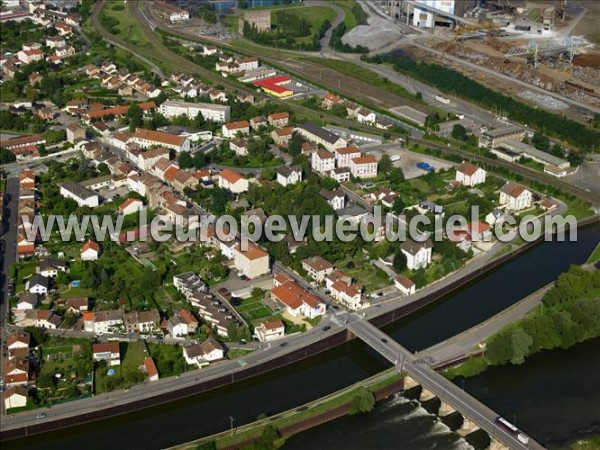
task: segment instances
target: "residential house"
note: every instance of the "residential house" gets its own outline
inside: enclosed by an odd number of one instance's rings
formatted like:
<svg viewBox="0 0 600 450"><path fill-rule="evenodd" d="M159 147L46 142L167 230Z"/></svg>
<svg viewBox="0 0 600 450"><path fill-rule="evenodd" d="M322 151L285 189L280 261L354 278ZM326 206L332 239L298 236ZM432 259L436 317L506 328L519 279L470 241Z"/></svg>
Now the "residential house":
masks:
<svg viewBox="0 0 600 450"><path fill-rule="evenodd" d="M468 224L467 226L467 230L471 237L473 242L482 241L488 241L492 239L492 234L490 229L490 225L484 222L475 221Z"/></svg>
<svg viewBox="0 0 600 450"><path fill-rule="evenodd" d="M20 189L24 188L29 189L35 188L36 176L34 171L30 169L23 169L19 174L19 185Z"/></svg>
<svg viewBox="0 0 600 450"><path fill-rule="evenodd" d="M207 290L206 284L202 281L200 277L193 272L186 272L173 276L173 284L176 289L182 293L185 297L189 299L195 292L206 292Z"/></svg>
<svg viewBox="0 0 600 450"><path fill-rule="evenodd" d="M230 150L234 151L238 156L244 156L248 154L248 141L245 139L237 139L239 140L235 140L229 141L229 146Z"/></svg>
<svg viewBox="0 0 600 450"><path fill-rule="evenodd" d="M71 123L66 128L66 134L68 142L75 143L80 140L86 140L86 134L85 129L76 123Z"/></svg>
<svg viewBox="0 0 600 450"><path fill-rule="evenodd" d="M100 245L94 241L88 240L82 247L80 251L80 256L83 261L97 261L100 253Z"/></svg>
<svg viewBox="0 0 600 450"><path fill-rule="evenodd" d="M120 310L112 310L89 312L84 312L83 315L84 331L99 334L120 331L124 329L123 311L119 309Z"/></svg>
<svg viewBox="0 0 600 450"><path fill-rule="evenodd" d="M361 309L369 305L363 301L362 290L362 285L349 283L339 280L331 285L330 294L332 298L341 303L350 309L355 310Z"/></svg>
<svg viewBox="0 0 600 450"><path fill-rule="evenodd" d="M105 343L99 343L93 344L92 349L92 355L94 361L106 361L108 365L112 366L116 365L120 365L120 346L119 342L107 342Z"/></svg>
<svg viewBox="0 0 600 450"><path fill-rule="evenodd" d="M255 244L248 242L246 249L243 249L241 243L235 247L234 260L234 265L238 272L246 276L251 279L269 273L270 269L270 259L269 254Z"/></svg>
<svg viewBox="0 0 600 450"><path fill-rule="evenodd" d="M249 185L248 180L238 173L230 169L224 169L219 173L218 180L218 186L221 188L226 189L233 193L237 194L248 191Z"/></svg>
<svg viewBox="0 0 600 450"><path fill-rule="evenodd" d="M189 310L182 309L175 314L167 321L168 330L171 336L176 337L183 337L192 334L196 333L198 326L199 322L193 315Z"/></svg>
<svg viewBox="0 0 600 450"><path fill-rule="evenodd" d="M455 180L465 186L472 187L485 182L487 173L486 171L468 162L463 162L457 167Z"/></svg>
<svg viewBox="0 0 600 450"><path fill-rule="evenodd" d="M268 124L274 127L284 127L288 125L289 123L289 113L287 112L276 112L278 113L273 113L268 116Z"/></svg>
<svg viewBox="0 0 600 450"><path fill-rule="evenodd" d="M160 315L157 309L153 309L146 311L134 311L123 314L123 321L126 333L136 333L149 334L154 332L158 329L160 322Z"/></svg>
<svg viewBox="0 0 600 450"><path fill-rule="evenodd" d="M285 327L283 321L279 320L275 320L273 321L267 321L262 323L255 328L255 332L257 337L260 342L268 342L279 339L285 337Z"/></svg>
<svg viewBox="0 0 600 450"><path fill-rule="evenodd" d="M306 259L301 262L303 268L308 274L312 279L321 284L325 279L334 269L333 265L324 259L319 256L315 256L310 258Z"/></svg>
<svg viewBox="0 0 600 450"><path fill-rule="evenodd" d="M361 123L368 124L374 124L377 118L375 113L371 111L369 111L363 108L361 108L356 112L355 116L357 120Z"/></svg>
<svg viewBox="0 0 600 450"><path fill-rule="evenodd" d="M52 278L57 276L59 272L67 272L68 268L66 263L62 261L53 259L49 257L41 260L37 268L37 273L45 277Z"/></svg>
<svg viewBox="0 0 600 450"><path fill-rule="evenodd" d="M141 169L146 171L152 169L158 161L164 158L168 160L170 157L168 148L159 147L152 149L140 153L138 157L138 165Z"/></svg>
<svg viewBox="0 0 600 450"><path fill-rule="evenodd" d="M274 141L278 146L286 148L291 140L293 136L293 127L289 126L287 127L277 128L272 131L271 136Z"/></svg>
<svg viewBox="0 0 600 450"><path fill-rule="evenodd" d="M277 176L276 181L280 184L285 187L289 185L293 185L301 181L302 181L302 166L282 166L277 169Z"/></svg>
<svg viewBox="0 0 600 450"><path fill-rule="evenodd" d="M373 178L377 176L377 162L376 158L372 155L366 155L351 159L349 168L353 177L358 178Z"/></svg>
<svg viewBox="0 0 600 450"><path fill-rule="evenodd" d="M251 128L256 131L263 127L267 127L267 119L263 116L257 116L252 118L251 118L249 123Z"/></svg>
<svg viewBox="0 0 600 450"><path fill-rule="evenodd" d="M49 278L46 277L39 274L34 274L26 283L26 290L30 293L42 295L47 295L50 283Z"/></svg>
<svg viewBox="0 0 600 450"><path fill-rule="evenodd" d="M144 359L144 369L146 372L148 379L148 381L157 381L159 378L159 374L153 359L153 358L149 356Z"/></svg>
<svg viewBox="0 0 600 450"><path fill-rule="evenodd" d="M99 196L94 192L84 187L79 184L71 182L64 182L60 184L60 193L63 197L72 199L81 207L86 206L92 208L99 206Z"/></svg>
<svg viewBox="0 0 600 450"><path fill-rule="evenodd" d="M130 140L138 144L141 148L158 147L163 147L174 150L178 153L186 151L190 151L190 142L188 138L184 136L177 136L159 131L142 129L143 128L137 128Z"/></svg>
<svg viewBox="0 0 600 450"><path fill-rule="evenodd" d="M67 312L75 314L81 314L89 310L89 299L86 297L74 297L66 300L65 305Z"/></svg>
<svg viewBox="0 0 600 450"><path fill-rule="evenodd" d="M248 121L242 120L244 121L238 121L226 123L222 126L222 135L227 138L233 138L239 133L243 135L246 135L250 133L250 125Z"/></svg>
<svg viewBox="0 0 600 450"><path fill-rule="evenodd" d="M293 317L305 317L309 319L324 315L326 311L326 305L316 296L310 293L293 281L289 280L280 285L273 288L270 293L272 299L282 304L286 307L286 311Z"/></svg>
<svg viewBox="0 0 600 450"><path fill-rule="evenodd" d="M519 211L530 207L532 203L532 193L523 186L512 182L507 182L500 191L499 201L500 205L504 205L508 211Z"/></svg>
<svg viewBox="0 0 600 450"><path fill-rule="evenodd" d="M329 172L335 168L335 159L334 154L330 152L325 150L318 150L313 152L311 156L311 167L313 171L320 173L325 173Z"/></svg>
<svg viewBox="0 0 600 450"><path fill-rule="evenodd" d="M347 146L347 142L346 140L327 130L312 123L308 122L298 128L298 132L306 139L322 146L328 151L332 151L338 148ZM332 167L327 170L330 170L334 167Z"/></svg>
<svg viewBox="0 0 600 450"><path fill-rule="evenodd" d="M346 168L338 167L333 169L329 172L329 176L334 179L340 183L344 182L349 181L351 176L351 172L349 168Z"/></svg>
<svg viewBox="0 0 600 450"><path fill-rule="evenodd" d="M343 209L346 207L346 196L345 192L341 189L337 189L336 191L330 191L323 188L319 193L335 211Z"/></svg>
<svg viewBox="0 0 600 450"><path fill-rule="evenodd" d="M29 396L28 390L24 386L18 385L7 387L7 389L2 393L2 398L4 405L6 411L13 408L21 408L26 406Z"/></svg>
<svg viewBox="0 0 600 450"><path fill-rule="evenodd" d="M407 277L403 275L397 275L394 280L394 284L399 291L404 295L410 295L416 293L416 287L413 281Z"/></svg>
<svg viewBox="0 0 600 450"><path fill-rule="evenodd" d="M183 355L187 364L201 366L211 362L223 359L225 355L225 351L222 345L211 337L200 344L194 344L183 348Z"/></svg>
<svg viewBox="0 0 600 450"><path fill-rule="evenodd" d="M132 214L144 209L144 205L142 201L136 198L128 198L118 207L118 211L120 214L127 215Z"/></svg>
<svg viewBox="0 0 600 450"><path fill-rule="evenodd" d="M347 147L341 147L334 150L334 154L337 167L341 168L350 167L352 159L360 157L361 153L358 147L354 146Z"/></svg>
<svg viewBox="0 0 600 450"><path fill-rule="evenodd" d="M352 283L352 278L348 275L338 269L334 269L333 271L328 274L325 278L325 288L330 291L332 287L336 282L341 281L349 285Z"/></svg>
<svg viewBox="0 0 600 450"><path fill-rule="evenodd" d="M57 329L62 322L62 318L53 312L49 310L32 309L25 311L25 316L18 324L19 326L24 327L32 326L37 327L49 329Z"/></svg>
<svg viewBox="0 0 600 450"><path fill-rule="evenodd" d="M407 263L407 268L410 270L415 270L427 267L431 262L433 245L430 240L423 242L416 242L411 240L407 240L401 244L400 248L402 252L406 257Z"/></svg>
<svg viewBox="0 0 600 450"><path fill-rule="evenodd" d="M38 294L29 292L20 295L17 301L16 307L15 309L20 311L37 308L39 301Z"/></svg>

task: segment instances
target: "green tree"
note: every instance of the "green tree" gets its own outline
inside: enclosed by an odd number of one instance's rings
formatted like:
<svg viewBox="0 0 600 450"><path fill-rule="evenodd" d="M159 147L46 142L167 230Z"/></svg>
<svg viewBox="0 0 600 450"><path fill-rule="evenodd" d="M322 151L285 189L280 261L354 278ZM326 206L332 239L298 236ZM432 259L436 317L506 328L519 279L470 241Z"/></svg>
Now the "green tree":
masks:
<svg viewBox="0 0 600 450"><path fill-rule="evenodd" d="M465 127L459 124L455 124L453 127L452 133L452 137L458 140L465 141L469 138L468 137Z"/></svg>
<svg viewBox="0 0 600 450"><path fill-rule="evenodd" d="M6 164L11 163L16 161L16 156L10 151L5 148L0 148L0 164Z"/></svg>
<svg viewBox="0 0 600 450"><path fill-rule="evenodd" d="M398 197L394 200L394 202L392 207L392 211L396 214L401 214L404 209L406 206L402 198Z"/></svg>
<svg viewBox="0 0 600 450"><path fill-rule="evenodd" d="M204 117L200 111L199 111L196 116L194 120L194 125L197 129L198 128L202 129L206 123L206 121Z"/></svg>
<svg viewBox="0 0 600 450"><path fill-rule="evenodd" d="M386 174L390 172L393 168L393 163L389 154L385 153L384 153L381 158L378 164L378 168L381 173Z"/></svg>
<svg viewBox="0 0 600 450"><path fill-rule="evenodd" d="M143 122L143 112L138 104L134 104L129 107L126 116L129 120L130 131L135 131L135 129L141 126Z"/></svg>
<svg viewBox="0 0 600 450"><path fill-rule="evenodd" d="M191 156L190 152L184 152L186 151L179 153L178 159L178 163L180 168L182 169L186 169L194 167L194 161L192 156Z"/></svg>
<svg viewBox="0 0 600 450"><path fill-rule="evenodd" d="M525 361L525 357L529 354L529 350L533 342L533 338L526 333L521 327L517 327L513 332L511 337L512 347L512 352L511 363L516 364L521 364Z"/></svg>
<svg viewBox="0 0 600 450"><path fill-rule="evenodd" d="M372 392L367 389L363 387L360 387L354 397L350 406L349 415L353 415L357 414L371 412L375 405L375 398Z"/></svg>
<svg viewBox="0 0 600 450"><path fill-rule="evenodd" d="M392 266L396 272L401 272L406 269L407 265L407 259L405 255L402 251L401 249L398 249L395 254L393 260Z"/></svg>

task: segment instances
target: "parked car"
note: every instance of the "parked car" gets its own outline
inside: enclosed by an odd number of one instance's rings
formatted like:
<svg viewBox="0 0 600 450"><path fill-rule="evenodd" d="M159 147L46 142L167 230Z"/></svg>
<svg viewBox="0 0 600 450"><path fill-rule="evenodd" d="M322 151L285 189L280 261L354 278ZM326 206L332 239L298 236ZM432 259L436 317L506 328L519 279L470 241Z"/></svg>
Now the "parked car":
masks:
<svg viewBox="0 0 600 450"><path fill-rule="evenodd" d="M47 414L45 413L40 413L36 415L36 419L42 419L47 417Z"/></svg>
<svg viewBox="0 0 600 450"><path fill-rule="evenodd" d="M331 329L331 326L326 326L321 330L326 331L327 331Z"/></svg>

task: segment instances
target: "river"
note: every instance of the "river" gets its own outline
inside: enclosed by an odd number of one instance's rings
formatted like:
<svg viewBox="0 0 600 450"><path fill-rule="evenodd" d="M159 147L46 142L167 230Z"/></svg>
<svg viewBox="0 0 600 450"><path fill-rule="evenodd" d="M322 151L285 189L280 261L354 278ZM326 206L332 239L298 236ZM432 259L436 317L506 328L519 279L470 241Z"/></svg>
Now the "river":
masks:
<svg viewBox="0 0 600 450"><path fill-rule="evenodd" d="M260 414L286 410L340 389L380 371L389 364L362 342L352 342L317 356L236 385L124 416L21 440L3 443L3 448L19 448L104 449L108 446L131 449L152 449L175 445L230 428L230 415L238 426L253 420ZM493 315L554 279L571 265L584 262L600 239L600 225L580 230L577 242L567 243L550 242L539 245L490 274L433 305L392 325L388 331L406 347L415 350L422 349L452 336ZM381 448L421 448L458 449L468 445L414 403L399 397L378 407L374 414L338 420L336 424L342 421L371 421L382 415L380 422L390 423L391 436L374 428L370 439L381 443ZM293 439L295 448L323 448L320 441L313 440L328 424ZM364 423L365 429L356 425L346 431L346 436L352 442L344 448L359 448L360 443L372 442L361 437L371 429ZM398 427L406 420L412 421L407 427Z"/></svg>

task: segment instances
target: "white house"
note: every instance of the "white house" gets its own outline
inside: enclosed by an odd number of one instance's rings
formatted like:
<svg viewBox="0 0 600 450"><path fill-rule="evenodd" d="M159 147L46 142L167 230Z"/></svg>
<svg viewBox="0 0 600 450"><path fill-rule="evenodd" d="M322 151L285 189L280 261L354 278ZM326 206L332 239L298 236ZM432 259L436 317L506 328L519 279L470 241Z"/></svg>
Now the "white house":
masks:
<svg viewBox="0 0 600 450"><path fill-rule="evenodd" d="M401 244L400 248L407 260L407 269L414 270L427 267L431 262L433 245L430 240L423 242L416 242L411 240L407 240Z"/></svg>
<svg viewBox="0 0 600 450"><path fill-rule="evenodd" d="M219 360L224 358L225 352L223 347L215 339L210 338L199 344L193 344L183 348L183 355L187 364L192 365L197 364L195 365L201 366L213 361Z"/></svg>
<svg viewBox="0 0 600 450"><path fill-rule="evenodd" d="M397 289L404 295L410 295L415 293L416 289L414 282L407 277L403 275L399 275L394 279L394 283Z"/></svg>
<svg viewBox="0 0 600 450"><path fill-rule="evenodd" d="M523 186L515 183L507 182L500 191L499 203L506 206L507 210L513 211L517 211L531 207L532 201L532 193Z"/></svg>
<svg viewBox="0 0 600 450"><path fill-rule="evenodd" d="M243 249L241 244L239 244L235 247L234 254L234 266L240 273L252 279L269 273L270 269L270 259L269 254L255 244L249 242L247 245L247 249Z"/></svg>
<svg viewBox="0 0 600 450"><path fill-rule="evenodd" d="M243 121L230 122L222 125L222 135L227 138L231 138L236 136L239 133L246 135L250 133L250 125L248 121L243 120Z"/></svg>
<svg viewBox="0 0 600 450"><path fill-rule="evenodd" d="M153 168L161 159L166 159L168 160L170 156L167 148L158 147L158 148L151 149L144 152L139 153L137 160L137 164L141 170L149 170Z"/></svg>
<svg viewBox="0 0 600 450"><path fill-rule="evenodd" d="M302 170L301 166L282 166L277 169L277 176L276 181L283 186L292 185L302 181Z"/></svg>
<svg viewBox="0 0 600 450"><path fill-rule="evenodd" d="M327 130L312 123L309 122L297 128L298 132L306 139L321 145L328 151L333 151L334 149L347 146L347 142L346 140Z"/></svg>
<svg viewBox="0 0 600 450"><path fill-rule="evenodd" d="M204 119L216 122L226 122L230 116L230 106L208 103L193 103L180 101L168 100L160 105L159 112L168 118L178 117L179 116L184 115L193 120L200 112ZM193 93L190 91L185 92L189 97Z"/></svg>
<svg viewBox="0 0 600 450"><path fill-rule="evenodd" d="M356 113L356 119L361 123L366 123L370 124L375 122L377 118L375 113L371 111L369 111L363 108L360 108Z"/></svg>
<svg viewBox="0 0 600 450"><path fill-rule="evenodd" d="M112 366L115 365L120 365L120 349L119 342L108 342L102 343L93 344L92 351L93 349L93 361L107 361L107 364Z"/></svg>
<svg viewBox="0 0 600 450"><path fill-rule="evenodd" d="M311 278L319 283L323 282L327 276L334 270L334 266L323 258L319 256L315 256L301 261L302 267L310 276Z"/></svg>
<svg viewBox="0 0 600 450"><path fill-rule="evenodd" d="M94 192L76 183L69 182L65 182L60 184L60 193L63 197L72 199L77 202L78 206L82 207L87 206L91 208L99 206L99 196Z"/></svg>
<svg viewBox="0 0 600 450"><path fill-rule="evenodd" d="M336 211L345 208L346 204L346 195L342 189L338 189L335 191L330 191L323 188L320 192L320 194L332 207Z"/></svg>
<svg viewBox="0 0 600 450"><path fill-rule="evenodd" d="M353 177L358 178L373 178L377 176L377 162L376 158L372 155L364 155L366 156L361 156L351 159L349 168Z"/></svg>
<svg viewBox="0 0 600 450"><path fill-rule="evenodd" d="M254 329L255 330L257 337L260 342L267 342L279 339L285 336L285 328L284 323L280 320L276 320L274 321L267 321L262 323Z"/></svg>
<svg viewBox="0 0 600 450"><path fill-rule="evenodd" d="M306 317L310 319L324 315L326 311L326 305L316 296L310 293L293 281L289 280L272 289L270 293L273 300L281 303L286 307L286 311L293 317Z"/></svg>
<svg viewBox="0 0 600 450"><path fill-rule="evenodd" d="M28 392L26 388L22 386L10 386L2 393L2 397L4 404L5 410L13 408L18 408L27 406Z"/></svg>
<svg viewBox="0 0 600 450"><path fill-rule="evenodd" d="M24 310L36 308L39 302L37 293L29 293L21 295L17 301L16 308L18 310Z"/></svg>
<svg viewBox="0 0 600 450"><path fill-rule="evenodd" d="M184 136L179 136L159 131L142 129L143 128L137 128L135 132L128 142L131 141L137 143L141 148L158 147L163 147L174 150L179 153L185 151L190 151L190 142L188 138Z"/></svg>
<svg viewBox="0 0 600 450"><path fill-rule="evenodd" d="M486 171L468 162L464 162L458 166L456 170L456 176L455 180L460 183L466 186L472 187L485 182L487 173Z"/></svg>
<svg viewBox="0 0 600 450"><path fill-rule="evenodd" d="M330 294L332 298L353 310L357 310L366 306L362 301L362 286L358 284L354 284L348 283L342 280L339 280L331 285Z"/></svg>
<svg viewBox="0 0 600 450"><path fill-rule="evenodd" d="M80 251L80 256L83 261L94 261L98 260L99 255L100 251L100 245L95 242L90 240L83 245Z"/></svg>
<svg viewBox="0 0 600 450"><path fill-rule="evenodd" d="M248 154L248 141L245 139L238 139L240 140L235 140L229 141L229 146L230 150L235 152L236 154L240 156L244 156Z"/></svg>
<svg viewBox="0 0 600 450"><path fill-rule="evenodd" d="M26 283L26 290L30 293L34 294L45 295L48 293L49 285L49 278L43 276L39 274L35 274Z"/></svg>
<svg viewBox="0 0 600 450"><path fill-rule="evenodd" d="M350 167L351 161L352 159L360 157L361 153L358 147L354 146L344 147L338 148L334 150L334 154L336 162L337 167L343 168L346 167Z"/></svg>
<svg viewBox="0 0 600 450"><path fill-rule="evenodd" d="M311 166L312 170L316 172L321 173L329 172L334 169L335 165L335 157L331 152L323 150L312 152L311 161Z"/></svg>
<svg viewBox="0 0 600 450"><path fill-rule="evenodd" d="M143 209L144 205L142 201L138 199L134 198L129 198L123 202L118 208L119 213L126 215L132 214L137 212Z"/></svg>
<svg viewBox="0 0 600 450"><path fill-rule="evenodd" d="M244 192L248 190L249 186L248 180L241 175L239 173L229 169L224 169L219 173L218 180L218 186L221 188L226 189L236 194Z"/></svg>

